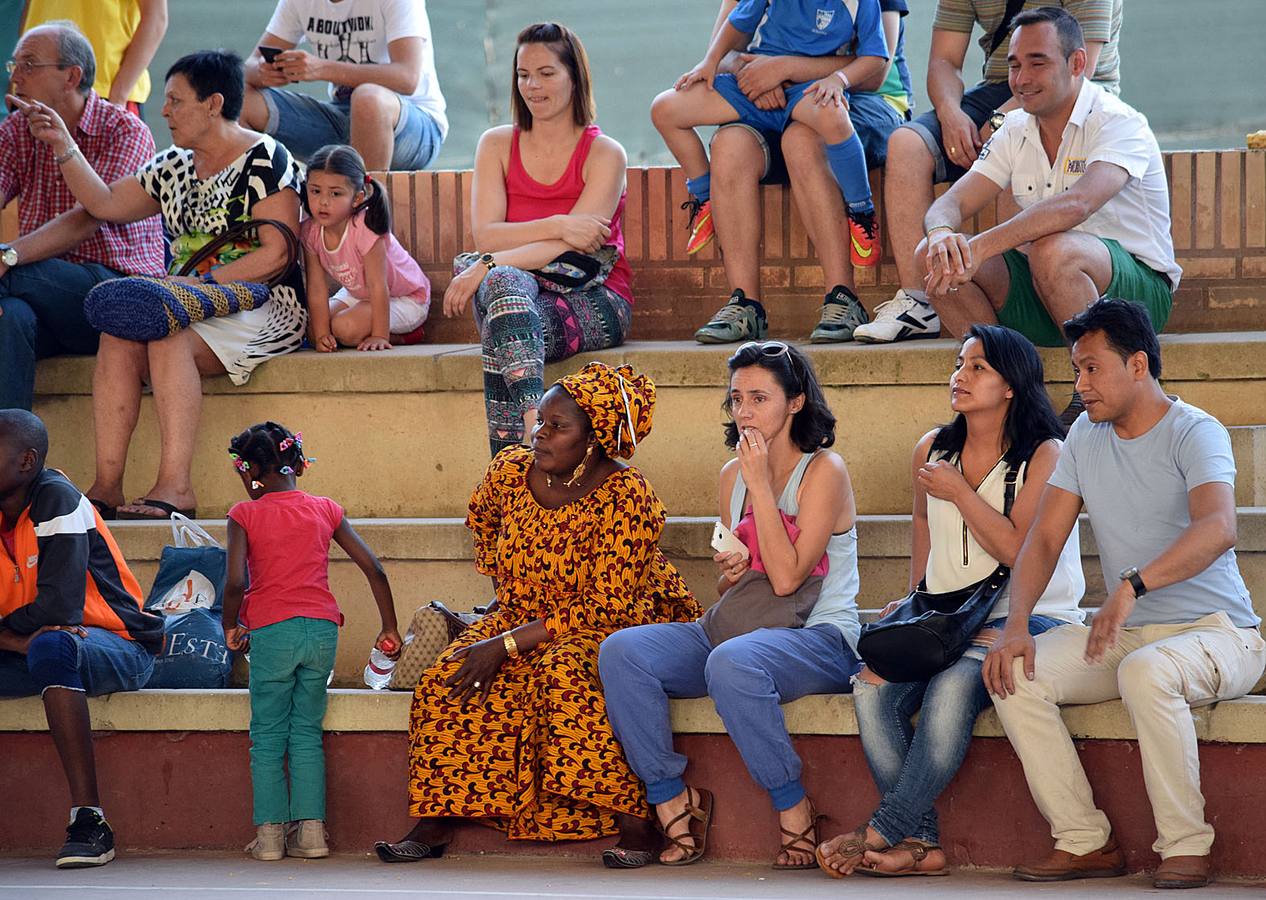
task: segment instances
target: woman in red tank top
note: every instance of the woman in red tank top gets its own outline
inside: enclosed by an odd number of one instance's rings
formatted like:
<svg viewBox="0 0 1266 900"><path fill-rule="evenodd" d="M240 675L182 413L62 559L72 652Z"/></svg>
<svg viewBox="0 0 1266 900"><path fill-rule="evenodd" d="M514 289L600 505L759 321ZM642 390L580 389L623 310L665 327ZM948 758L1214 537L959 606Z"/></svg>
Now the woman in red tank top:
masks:
<svg viewBox="0 0 1266 900"><path fill-rule="evenodd" d="M595 115L587 57L578 37L563 25L537 23L518 35L511 101L514 125L493 127L482 135L476 152L472 196L473 235L478 249L455 260L455 275L444 295L444 315L460 315L471 303L483 346L486 408L492 454L521 442L534 425L542 394L545 363L624 343L631 323L632 274L625 257L621 222L624 210L627 157L622 147L593 124ZM543 275L537 271L553 263L552 272L566 253L568 262L591 267L569 291L564 285L566 274Z"/></svg>

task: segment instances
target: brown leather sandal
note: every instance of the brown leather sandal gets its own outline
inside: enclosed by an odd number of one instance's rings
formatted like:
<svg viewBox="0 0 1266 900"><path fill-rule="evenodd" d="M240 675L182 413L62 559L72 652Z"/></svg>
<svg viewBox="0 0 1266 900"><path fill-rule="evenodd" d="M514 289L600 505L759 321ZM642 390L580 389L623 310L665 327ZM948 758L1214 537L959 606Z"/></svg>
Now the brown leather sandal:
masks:
<svg viewBox="0 0 1266 900"><path fill-rule="evenodd" d="M867 850L875 849L866 844L865 839L867 825L862 825L848 836L836 849L834 853L848 859L855 857L860 860ZM846 873L839 871L828 864L826 855L823 851L824 842L818 844L815 848L815 858L819 867L832 878L839 879L846 877Z"/></svg>
<svg viewBox="0 0 1266 900"><path fill-rule="evenodd" d="M687 787L687 804L685 810L672 819L666 824L660 825L660 829L668 842L685 854L681 859L667 862L661 860L661 864L671 866L683 866L696 862L704 856L713 812L714 798L710 791ZM671 833L675 825L684 820L687 825L686 835L675 835ZM693 845L684 843L680 838L688 835L693 841Z"/></svg>
<svg viewBox="0 0 1266 900"><path fill-rule="evenodd" d="M800 833L791 832L780 826L780 830L784 838L780 846L780 854L794 852L807 852L813 857L809 862L799 863L779 863L776 858L771 868L778 870L798 870L818 868L816 849L818 845L818 825L826 817L817 813L811 801L809 805L810 825ZM808 847L802 846L808 842Z"/></svg>
<svg viewBox="0 0 1266 900"><path fill-rule="evenodd" d="M911 855L912 861L910 865L893 871L882 870L874 866L860 865L854 869L855 872L867 876L884 878L918 876L946 876L950 874L948 868L933 870L919 870L918 866L928 855L930 851L942 849L937 845L930 845L906 839L880 852L904 851Z"/></svg>

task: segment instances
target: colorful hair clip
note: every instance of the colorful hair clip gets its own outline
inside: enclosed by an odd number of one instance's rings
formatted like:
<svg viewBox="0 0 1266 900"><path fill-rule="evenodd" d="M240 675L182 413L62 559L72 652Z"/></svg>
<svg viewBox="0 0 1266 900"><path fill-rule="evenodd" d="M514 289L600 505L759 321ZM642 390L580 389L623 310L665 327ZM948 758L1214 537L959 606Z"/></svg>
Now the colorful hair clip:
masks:
<svg viewBox="0 0 1266 900"><path fill-rule="evenodd" d="M255 490L260 489L264 487L263 483L252 479L251 484L251 488Z"/></svg>
<svg viewBox="0 0 1266 900"><path fill-rule="evenodd" d="M310 466L317 461L317 457L305 457L304 460L306 466Z"/></svg>
<svg viewBox="0 0 1266 900"><path fill-rule="evenodd" d="M240 457L240 455L235 452L230 451L229 454L236 469L242 473L247 473L249 470L249 464Z"/></svg>
<svg viewBox="0 0 1266 900"><path fill-rule="evenodd" d="M285 475L291 475L295 474L295 469L289 465L285 465L279 470L280 474Z"/></svg>
<svg viewBox="0 0 1266 900"><path fill-rule="evenodd" d="M302 448L302 432L296 432L292 437L288 437L279 442L278 450L283 452L288 449L293 445Z"/></svg>

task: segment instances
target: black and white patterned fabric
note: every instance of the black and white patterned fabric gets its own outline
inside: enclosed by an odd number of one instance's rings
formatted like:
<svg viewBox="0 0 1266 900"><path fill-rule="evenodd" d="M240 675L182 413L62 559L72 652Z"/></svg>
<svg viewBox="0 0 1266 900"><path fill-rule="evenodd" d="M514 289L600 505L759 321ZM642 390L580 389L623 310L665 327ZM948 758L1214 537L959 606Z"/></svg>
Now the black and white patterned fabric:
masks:
<svg viewBox="0 0 1266 900"><path fill-rule="evenodd" d="M165 226L172 239L173 273L211 237L224 231L230 223L253 217L253 205L286 188L298 192L301 186L302 170L284 146L267 135L223 169L208 178L199 178L195 170L192 150L172 146L159 154L136 174L143 189L159 203ZM192 328L218 356L235 385L245 384L254 368L268 358L297 350L301 346L307 323L303 278L297 265L284 282L271 290L269 301L260 308L193 324ZM240 248L238 255L253 248Z"/></svg>

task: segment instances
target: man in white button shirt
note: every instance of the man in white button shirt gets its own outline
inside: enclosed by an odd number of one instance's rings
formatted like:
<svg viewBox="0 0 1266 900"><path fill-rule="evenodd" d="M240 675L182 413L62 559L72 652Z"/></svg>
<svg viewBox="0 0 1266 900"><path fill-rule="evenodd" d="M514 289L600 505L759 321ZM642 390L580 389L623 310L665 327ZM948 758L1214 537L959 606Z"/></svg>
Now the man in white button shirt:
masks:
<svg viewBox="0 0 1266 900"><path fill-rule="evenodd" d="M1174 258L1170 229L1168 188L1157 143L1144 116L1085 77L1086 52L1079 22L1061 8L1045 7L1018 14L1008 56L1010 87L1021 103L984 147L969 172L931 206L924 220L926 237L916 251L916 263L927 271L926 292L947 331L961 336L972 323L1000 323L1021 332L1042 347L1064 344L1059 324L1081 312L1101 296L1123 297L1143 304L1157 333L1167 320L1181 271ZM1010 188L1021 213L973 237L958 232L963 222L993 202L1000 191Z"/></svg>

